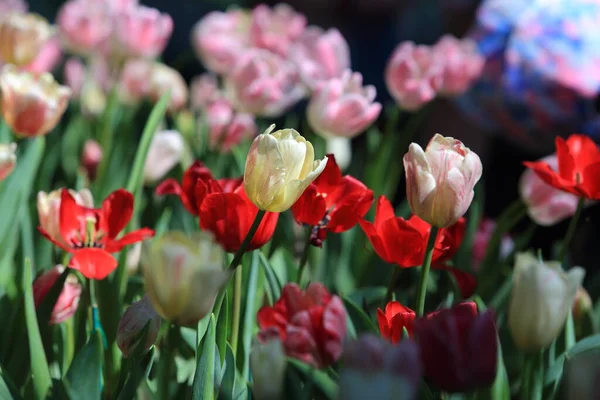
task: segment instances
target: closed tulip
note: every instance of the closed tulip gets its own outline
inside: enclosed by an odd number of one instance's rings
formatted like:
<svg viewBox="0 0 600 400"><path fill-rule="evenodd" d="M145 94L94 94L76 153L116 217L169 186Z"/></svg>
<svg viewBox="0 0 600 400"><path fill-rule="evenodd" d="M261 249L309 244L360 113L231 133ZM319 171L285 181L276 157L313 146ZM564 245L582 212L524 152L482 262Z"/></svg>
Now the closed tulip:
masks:
<svg viewBox="0 0 600 400"><path fill-rule="evenodd" d="M72 317L77 310L82 290L80 283L75 275L70 274L65 281L62 290L57 299L50 316L49 324L59 324ZM37 277L33 283L33 294L35 307L37 308L41 305L59 277L65 270L64 265L56 265L56 266Z"/></svg>
<svg viewBox="0 0 600 400"><path fill-rule="evenodd" d="M252 11L249 36L251 46L265 49L284 57L286 57L292 44L301 36L305 29L306 25L306 18L303 14L298 13L288 4L280 3L271 8L265 4L261 4L255 7Z"/></svg>
<svg viewBox="0 0 600 400"><path fill-rule="evenodd" d="M107 46L109 44L111 35L113 31L113 23L111 10L106 3L97 2L85 0L72 0L64 3L59 10L57 17L57 22L62 40L68 49L83 55L87 55Z"/></svg>
<svg viewBox="0 0 600 400"><path fill-rule="evenodd" d="M572 267L568 273L563 272L558 261L544 262L535 257L532 253L521 253L516 256L511 299L508 316L508 323L514 342L520 350L533 352L547 348L559 334L565 323L568 313L573 305L576 293L583 280L585 272L581 267Z"/></svg>
<svg viewBox="0 0 600 400"><path fill-rule="evenodd" d="M16 143L12 143L8 144L0 144L0 181L4 180L8 176L11 174L15 167L17 162L17 158L15 152L17 147Z"/></svg>
<svg viewBox="0 0 600 400"><path fill-rule="evenodd" d="M158 10L153 8L142 6L131 7L124 12L115 14L116 35L119 51L126 56L135 57L154 58L160 55L164 49L173 31L173 20L168 14L162 13Z"/></svg>
<svg viewBox="0 0 600 400"><path fill-rule="evenodd" d="M194 325L212 310L218 292L229 279L231 273L224 269L224 253L220 247L214 243L209 235L199 233L197 237L191 238L180 232L169 232L144 246L142 252L141 260L146 292L157 313L167 320L180 325Z"/></svg>
<svg viewBox="0 0 600 400"><path fill-rule="evenodd" d="M250 356L250 368L252 375L252 394L259 400L276 400L280 399L283 392L284 386L285 372L287 364L286 357L283 346L277 335L273 337L266 339L264 343L257 341L253 344L252 350Z"/></svg>
<svg viewBox="0 0 600 400"><path fill-rule="evenodd" d="M314 150L312 144L293 129L285 129L270 133L276 125L272 125L265 132L254 139L247 156L244 175L244 188L248 197L259 209L275 212L282 212L290 208L298 199L309 185L321 174L327 163L327 156L320 160L314 160Z"/></svg>
<svg viewBox="0 0 600 400"><path fill-rule="evenodd" d="M128 308L120 319L117 331L116 342L119 348L126 358L138 351L144 353L148 351L157 339L161 324L161 318L154 310L150 301L146 295L140 300L135 302ZM140 336L146 324L149 324L144 343L137 343L141 338ZM138 350L140 344L144 347Z"/></svg>
<svg viewBox="0 0 600 400"><path fill-rule="evenodd" d="M435 134L424 151L417 143L411 143L409 150L404 156L403 161L406 173L407 187L407 196L412 212L433 226L440 228L451 226L459 220L466 212L474 198L474 187L481 177L482 173L482 166L479 156L468 148L464 146L462 142L453 138Z"/></svg>
<svg viewBox="0 0 600 400"><path fill-rule="evenodd" d="M0 17L0 57L3 62L16 65L22 67L34 61L52 35L53 31L51 26L45 19L38 15L14 12Z"/></svg>

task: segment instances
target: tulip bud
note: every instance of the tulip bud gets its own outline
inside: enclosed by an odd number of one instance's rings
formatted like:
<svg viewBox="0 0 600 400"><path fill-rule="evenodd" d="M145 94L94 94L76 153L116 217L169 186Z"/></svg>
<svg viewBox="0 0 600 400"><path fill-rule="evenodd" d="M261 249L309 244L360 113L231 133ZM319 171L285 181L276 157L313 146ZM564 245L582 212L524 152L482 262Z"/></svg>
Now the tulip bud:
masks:
<svg viewBox="0 0 600 400"><path fill-rule="evenodd" d="M327 164L327 156L320 160L314 160L314 150L312 144L293 129L283 129L270 134L276 125L272 125L264 133L255 138L251 146L246 160L244 176L244 189L249 199L260 209L273 212L282 212L290 208L314 179L321 174Z"/></svg>
<svg viewBox="0 0 600 400"><path fill-rule="evenodd" d="M180 161L185 145L182 137L180 133L176 131L163 131L156 133L153 139L148 152L144 169L144 181L147 183L153 183L159 180Z"/></svg>
<svg viewBox="0 0 600 400"><path fill-rule="evenodd" d="M142 331L148 323L149 325L141 353L146 353L156 341L161 325L161 318L154 310L150 301L146 295L142 299L132 304L124 313L119 322L116 339L117 345L126 358L135 353L140 343Z"/></svg>
<svg viewBox="0 0 600 400"><path fill-rule="evenodd" d="M67 107L71 92L68 87L59 85L48 72L37 76L28 72L20 72L12 65L6 65L0 74L1 107L1 111L5 121L18 136L25 137L44 135L55 127Z"/></svg>
<svg viewBox="0 0 600 400"><path fill-rule="evenodd" d="M456 96L465 92L481 74L485 63L485 59L483 55L479 53L476 42L469 38L459 39L450 35L444 35L432 48L436 61L442 68L442 84L439 93L448 96Z"/></svg>
<svg viewBox="0 0 600 400"><path fill-rule="evenodd" d="M64 240L61 234L60 227L60 217L59 213L61 202L61 195L62 189L57 189L48 193L41 191L37 193L37 207L40 225L53 241L60 243L68 247L69 246ZM83 189L78 192L71 190L69 192L75 200L76 203L82 206L90 208L94 207L92 193L87 189Z"/></svg>
<svg viewBox="0 0 600 400"><path fill-rule="evenodd" d="M143 6L135 6L127 9L127 10L116 15L116 38L121 51L125 56L134 57L154 58L161 54L165 47L173 31L173 19L167 14L162 13L156 9Z"/></svg>
<svg viewBox="0 0 600 400"><path fill-rule="evenodd" d="M563 327L568 313L573 305L577 289L581 284L586 273L581 267L573 267L567 273L563 272L559 262L554 261L545 263L537 258L531 253L518 253L516 257L513 278L513 286L508 316L508 323L514 342L520 350L534 352L547 348L558 335Z"/></svg>
<svg viewBox="0 0 600 400"><path fill-rule="evenodd" d="M96 52L108 45L109 40L114 28L111 10L107 6L105 2L99 2L84 0L72 0L64 3L60 9L57 16L57 22L61 35L61 39L70 50L84 55Z"/></svg>
<svg viewBox="0 0 600 400"><path fill-rule="evenodd" d="M61 292L52 311L49 324L58 324L63 322L71 317L76 312L82 290L82 288L75 275L68 275ZM60 275L65 271L65 267L61 265L56 265L55 267L39 276L33 283L33 292L35 307L38 308L43 302L49 292Z"/></svg>
<svg viewBox="0 0 600 400"><path fill-rule="evenodd" d="M11 143L9 144L0 144L0 181L4 180L8 176L12 173L16 165L17 159L15 152L17 147L16 143Z"/></svg>
<svg viewBox="0 0 600 400"><path fill-rule="evenodd" d="M228 281L231 273L223 269L224 261L224 253L220 246L213 242L211 237L205 233L199 233L197 237L191 238L179 232L170 232L150 242L145 242L142 248L141 262L143 270L146 292L155 309L163 318L181 325L194 325L212 310L218 292Z"/></svg>
<svg viewBox="0 0 600 400"><path fill-rule="evenodd" d="M593 304L590 296L587 290L581 286L578 288L576 293L572 310L575 321L581 321L586 315L593 307Z"/></svg>
<svg viewBox="0 0 600 400"><path fill-rule="evenodd" d="M46 20L37 14L26 14L15 12L0 17L0 57L3 62L21 67L31 63L40 53L46 43L52 35L52 28Z"/></svg>
<svg viewBox="0 0 600 400"><path fill-rule="evenodd" d="M250 367L253 381L252 392L254 396L259 400L275 400L280 399L283 392L286 366L286 358L283 346L279 338L276 336L268 339L263 344L258 340L254 342L250 358Z"/></svg>
<svg viewBox="0 0 600 400"><path fill-rule="evenodd" d="M456 223L466 212L474 197L474 187L481 177L482 173L482 165L478 155L465 146L459 140L435 134L424 151L418 144L412 142L403 159L406 175L407 196L412 212L428 223L439 228L447 227Z"/></svg>
<svg viewBox="0 0 600 400"><path fill-rule="evenodd" d="M288 4L281 3L276 5L272 8L264 4L261 4L255 7L252 12L252 22L250 28L250 41L252 46L266 49L283 57L287 56L290 46L301 36L305 29L306 25L306 18L303 14L298 13Z"/></svg>
<svg viewBox="0 0 600 400"><path fill-rule="evenodd" d="M92 139L88 139L85 143L83 149L81 162L87 173L90 180L94 180L96 175L97 169L103 157L103 151L99 143Z"/></svg>

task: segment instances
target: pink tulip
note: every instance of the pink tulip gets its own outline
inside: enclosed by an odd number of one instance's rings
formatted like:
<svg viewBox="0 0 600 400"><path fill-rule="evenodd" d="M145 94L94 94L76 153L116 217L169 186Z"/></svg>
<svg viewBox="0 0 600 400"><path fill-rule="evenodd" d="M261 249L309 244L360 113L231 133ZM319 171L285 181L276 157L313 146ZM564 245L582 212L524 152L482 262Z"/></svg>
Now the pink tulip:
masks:
<svg viewBox="0 0 600 400"><path fill-rule="evenodd" d="M578 197L570 193L555 188L549 185L545 182L531 169L526 169L521 176L519 183L519 189L521 198L528 208L528 213L531 219L537 224L543 226L551 226L571 216L575 213L578 201ZM557 156L554 154L540 159L549 164L554 170L558 170L558 165Z"/></svg>
<svg viewBox="0 0 600 400"><path fill-rule="evenodd" d="M0 15L4 15L10 12L26 13L28 9L27 3L23 0L0 0Z"/></svg>
<svg viewBox="0 0 600 400"><path fill-rule="evenodd" d="M263 4L256 6L252 12L252 20L250 30L250 41L252 46L265 49L278 54L283 57L287 56L290 46L301 36L305 29L306 25L306 20L305 16L294 11L292 7L286 4L280 3L271 8Z"/></svg>
<svg viewBox="0 0 600 400"><path fill-rule="evenodd" d="M85 0L71 0L63 4L57 17L57 23L63 39L69 49L82 54L90 54L107 45L113 30L113 17L109 8L104 3Z"/></svg>
<svg viewBox="0 0 600 400"><path fill-rule="evenodd" d="M411 42L402 42L394 51L386 67L385 78L388 90L400 107L410 111L414 111L434 99L442 86L443 82L442 74L443 70L437 61L431 48L427 46L417 45Z"/></svg>
<svg viewBox="0 0 600 400"><path fill-rule="evenodd" d="M235 106L241 110L255 115L267 117L276 117L281 115L288 109L304 97L305 91L300 81L299 75L294 65L275 54L265 50L253 49L247 51L241 55L235 67L230 75L226 77L226 86L232 96Z"/></svg>
<svg viewBox="0 0 600 400"><path fill-rule="evenodd" d="M62 59L62 51L59 40L56 38L52 38L43 46L40 52L32 62L23 68L24 70L39 74L52 71Z"/></svg>
<svg viewBox="0 0 600 400"><path fill-rule="evenodd" d="M234 147L239 144L244 140L256 136L257 130L254 117L250 114L236 112L227 100L222 99L216 101L209 105L206 111L206 121L208 125L209 143L210 148L219 150L223 152L228 152Z"/></svg>
<svg viewBox="0 0 600 400"><path fill-rule="evenodd" d="M194 27L192 33L192 43L195 50L202 62L208 69L221 74L230 72L234 66L239 55L249 46L248 39L250 24L250 17L246 12L239 10L224 12L211 12L201 19Z"/></svg>
<svg viewBox="0 0 600 400"><path fill-rule="evenodd" d="M58 324L67 320L76 312L82 290L82 288L77 279L74 275L69 275L66 280L60 294L52 311L49 324ZM41 305L56 281L66 268L61 265L56 265L55 267L39 276L33 283L33 292L35 307L37 308Z"/></svg>
<svg viewBox="0 0 600 400"><path fill-rule="evenodd" d="M131 60L126 63L121 71L120 77L118 85L120 97L123 102L130 104L136 104L142 101L149 93L151 89L151 83L149 77L151 76L153 68L153 63L146 60Z"/></svg>
<svg viewBox="0 0 600 400"><path fill-rule="evenodd" d="M191 103L193 110L201 110L206 108L220 97L222 97L218 84L216 75L211 73L205 73L198 76L193 79L190 86Z"/></svg>
<svg viewBox="0 0 600 400"><path fill-rule="evenodd" d="M318 83L334 78L340 78L346 69L350 69L350 54L349 47L344 38L337 29L331 29L325 32L320 28L312 26L306 29L297 42L290 47L289 58L297 67L303 81L309 88L314 89Z"/></svg>
<svg viewBox="0 0 600 400"><path fill-rule="evenodd" d="M479 271L481 264L483 261L488 248L488 246L496 227L496 222L486 217L481 223L474 236L472 251L472 267L474 271ZM500 256L503 260L511 253L514 248L514 242L509 235L504 235L501 241L500 248Z"/></svg>
<svg viewBox="0 0 600 400"><path fill-rule="evenodd" d="M308 120L311 127L315 132L326 137L340 136L345 137L353 137L362 132L378 118L382 107L380 103L374 102L376 95L376 89L372 86L362 86L362 75L358 73L353 73L346 71L341 78L334 78L319 84L313 93L307 109Z"/></svg>
<svg viewBox="0 0 600 400"><path fill-rule="evenodd" d="M87 173L90 180L94 180L97 172L97 168L102 160L103 156L103 152L102 148L99 143L92 139L88 139L85 143L83 149L81 162Z"/></svg>
<svg viewBox="0 0 600 400"><path fill-rule="evenodd" d="M173 31L173 21L169 15L161 12L153 8L142 6L131 7L127 10L116 15L116 37L119 49L125 56L135 57L154 58L161 54L165 47Z"/></svg>
<svg viewBox="0 0 600 400"><path fill-rule="evenodd" d="M450 35L444 35L432 48L434 56L442 67L443 73L442 85L438 93L448 96L455 96L464 93L482 73L485 59L478 51L476 43L470 39L458 39Z"/></svg>

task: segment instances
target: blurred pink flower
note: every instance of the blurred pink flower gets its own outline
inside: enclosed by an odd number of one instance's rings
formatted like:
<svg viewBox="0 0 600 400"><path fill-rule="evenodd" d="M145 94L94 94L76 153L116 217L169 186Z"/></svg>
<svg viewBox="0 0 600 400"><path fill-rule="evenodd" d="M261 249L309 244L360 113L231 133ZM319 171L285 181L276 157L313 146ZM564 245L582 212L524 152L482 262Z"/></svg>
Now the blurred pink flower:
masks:
<svg viewBox="0 0 600 400"><path fill-rule="evenodd" d="M221 74L230 72L234 66L238 57L249 45L248 39L250 26L250 18L247 12L240 10L233 10L226 12L211 12L201 19L194 27L192 33L192 44L197 54L203 63L208 69Z"/></svg>
<svg viewBox="0 0 600 400"><path fill-rule="evenodd" d="M350 68L350 54L349 47L344 38L337 29L330 29L325 32L319 27L312 26L307 28L298 41L290 47L289 58L297 67L303 81L309 88L314 89L318 83L333 78L337 78L341 76L345 70Z"/></svg>
<svg viewBox="0 0 600 400"><path fill-rule="evenodd" d="M388 62L385 73L385 79L388 90L400 107L410 111L414 111L435 98L443 83L442 75L443 71L435 57L431 47L420 45L416 45L412 42L404 42L397 46Z"/></svg>
<svg viewBox="0 0 600 400"><path fill-rule="evenodd" d="M12 11L17 12L25 13L28 9L28 4L23 0L0 0L0 15L4 15L7 13Z"/></svg>
<svg viewBox="0 0 600 400"><path fill-rule="evenodd" d="M210 104L206 110L205 116L208 127L209 148L219 150L223 152L229 152L232 148L240 143L244 140L256 136L257 132L254 116L250 114L236 112L228 101L224 99L220 99Z"/></svg>
<svg viewBox="0 0 600 400"><path fill-rule="evenodd" d="M144 170L144 183L154 183L163 178L176 164L180 162L182 156L185 148L185 144L182 136L178 131L172 130L167 130L156 132L149 149L145 163Z"/></svg>
<svg viewBox="0 0 600 400"><path fill-rule="evenodd" d="M217 76L212 73L204 73L192 79L190 87L191 103L193 110L199 110L204 109L220 97L222 97L217 80Z"/></svg>
<svg viewBox="0 0 600 400"><path fill-rule="evenodd" d="M250 30L250 42L252 46L265 49L284 57L288 54L291 44L297 40L305 30L306 24L306 20L305 16L297 12L290 6L286 4L280 3L271 8L265 4L261 4L254 8L252 12L252 20Z"/></svg>
<svg viewBox="0 0 600 400"><path fill-rule="evenodd" d="M121 12L116 15L116 34L119 50L127 56L134 57L155 58L162 53L173 31L173 20L168 14L162 13L158 10L153 8L142 6L131 7L125 11Z"/></svg>
<svg viewBox="0 0 600 400"><path fill-rule="evenodd" d="M50 316L49 324L58 324L67 320L76 312L82 290L82 288L77 279L74 275L69 275L66 280ZM56 266L38 277L33 283L33 292L35 307L38 308L42 303L48 294L55 282L64 271L65 267L61 265Z"/></svg>
<svg viewBox="0 0 600 400"><path fill-rule="evenodd" d="M61 60L63 55L59 40L56 37L51 39L42 47L41 51L34 60L34 61L23 68L24 70L35 73L51 72Z"/></svg>
<svg viewBox="0 0 600 400"><path fill-rule="evenodd" d="M526 169L520 177L519 186L519 190L521 198L528 208L528 213L531 219L540 226L551 226L571 216L575 213L578 201L578 197L573 194L557 189L549 185L545 182L531 169ZM539 160L549 164L552 169L558 170L558 162L556 154L552 154Z"/></svg>
<svg viewBox="0 0 600 400"><path fill-rule="evenodd" d="M444 35L432 48L433 52L438 64L442 66L442 84L438 93L449 96L455 96L464 93L474 82L481 75L485 62L485 58L479 53L476 43L470 39L458 39L450 35Z"/></svg>
<svg viewBox="0 0 600 400"><path fill-rule="evenodd" d="M472 255L472 267L474 271L479 271L481 264L483 261L488 248L488 246L496 227L496 221L485 217L481 222L476 232L473 240ZM506 258L511 253L514 248L514 242L509 235L504 235L501 241L499 254L501 258Z"/></svg>
<svg viewBox="0 0 600 400"><path fill-rule="evenodd" d="M101 145L96 141L92 139L88 139L85 143L83 148L82 157L82 164L87 173L90 180L94 180L96 175L98 165L99 165L102 160L103 156L103 151Z"/></svg>
<svg viewBox="0 0 600 400"><path fill-rule="evenodd" d="M226 76L226 89L235 106L241 110L255 115L267 117L275 117L279 116L305 96L305 90L301 84L299 75L294 65L275 54L265 50L257 49L252 49L243 53L238 60L235 67L230 75Z"/></svg>
<svg viewBox="0 0 600 400"><path fill-rule="evenodd" d="M72 51L83 54L90 54L105 46L110 38L113 28L113 18L110 10L104 3L100 2L85 0L71 0L63 4L59 11L57 18L57 23L63 40L68 48Z"/></svg>
<svg viewBox="0 0 600 400"><path fill-rule="evenodd" d="M380 103L374 102L376 95L376 88L370 85L362 87L362 75L358 73L351 73L348 69L341 78L334 78L319 84L313 93L307 109L308 121L311 127L316 133L325 137L333 137L337 136L348 137L353 137L362 132L378 118L382 107Z"/></svg>

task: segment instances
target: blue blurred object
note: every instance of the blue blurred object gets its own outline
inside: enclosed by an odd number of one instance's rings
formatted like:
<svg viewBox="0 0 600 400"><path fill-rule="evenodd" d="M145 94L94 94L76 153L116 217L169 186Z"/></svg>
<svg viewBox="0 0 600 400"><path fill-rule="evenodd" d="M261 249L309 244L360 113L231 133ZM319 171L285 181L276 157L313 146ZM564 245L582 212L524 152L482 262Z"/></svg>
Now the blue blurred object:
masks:
<svg viewBox="0 0 600 400"><path fill-rule="evenodd" d="M596 138L600 138L600 117L596 108L596 98L600 90L600 0L487 0L479 9L475 26L469 35L476 40L481 51L487 60L482 78L469 93L459 99L459 103L467 114L488 130L499 131L521 146L543 153L553 148L553 142L556 135L565 136L574 132L581 132Z"/></svg>

